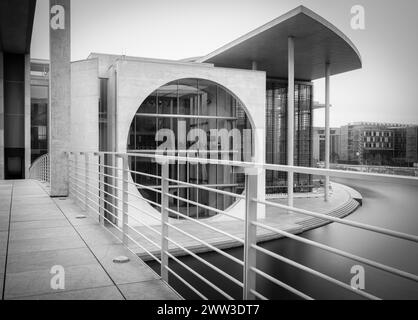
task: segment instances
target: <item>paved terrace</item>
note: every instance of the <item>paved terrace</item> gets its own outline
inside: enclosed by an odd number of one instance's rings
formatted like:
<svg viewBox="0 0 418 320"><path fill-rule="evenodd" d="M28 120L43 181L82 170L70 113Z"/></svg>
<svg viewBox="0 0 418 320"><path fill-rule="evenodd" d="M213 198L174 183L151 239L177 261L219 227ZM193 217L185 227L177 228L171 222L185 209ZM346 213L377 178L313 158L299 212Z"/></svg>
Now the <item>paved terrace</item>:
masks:
<svg viewBox="0 0 418 320"><path fill-rule="evenodd" d="M90 217L79 219L75 217L81 214L81 210L69 199L51 199L37 182L29 180L0 181L0 291L2 299L162 299L179 299L180 297L159 278L148 266L120 244L118 240L111 235ZM65 290L52 290L50 283L53 276L50 272L53 265L62 265L65 271ZM119 255L129 256L130 262L116 265L112 260Z"/></svg>

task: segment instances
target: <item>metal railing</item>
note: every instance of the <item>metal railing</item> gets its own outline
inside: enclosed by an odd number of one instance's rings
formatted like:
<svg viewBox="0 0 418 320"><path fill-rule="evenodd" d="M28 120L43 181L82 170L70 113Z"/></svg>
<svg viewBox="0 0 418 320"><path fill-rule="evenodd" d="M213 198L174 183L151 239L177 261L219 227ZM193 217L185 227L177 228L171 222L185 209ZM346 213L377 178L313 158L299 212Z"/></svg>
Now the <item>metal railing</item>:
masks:
<svg viewBox="0 0 418 320"><path fill-rule="evenodd" d="M29 169L29 178L49 183L50 181L50 169L49 154L44 154L39 157L34 161Z"/></svg>
<svg viewBox="0 0 418 320"><path fill-rule="evenodd" d="M95 213L106 228L133 252L141 252L151 257L160 264L160 274L162 279L168 283L170 274L202 299L208 299L204 292L173 268L172 264L179 266L226 299L234 299L232 294L201 274L199 270L191 267L179 258L179 252L192 257L234 285L239 287L242 293L238 298L247 299L267 299L256 287L257 279L262 278L286 290L303 299L313 299L312 297L278 279L257 266L257 255L264 255L320 278L363 298L380 299L375 295L352 287L346 283L270 250L257 243L257 230L261 230L305 244L361 263L400 277L417 282L418 276L364 257L314 241L267 223L259 217L262 207L273 207L309 217L313 217L402 240L418 243L418 236L408 234L291 206L259 198L259 182L258 175L264 170L280 171L290 173L302 173L323 176L406 184L418 186L418 178L302 167L221 160L134 153L86 152L68 152L70 194L85 210ZM169 162L180 161L241 168L245 175L245 188L243 193L239 194L174 179L169 176ZM205 204L170 193L170 184L185 185L234 198L238 201L245 201L245 211L242 216L231 215L228 211L218 209L214 204ZM231 220L242 226L241 234L234 233L229 229L208 220L200 220L194 219L170 207L171 201L183 201L227 217ZM197 253L203 250L196 251L196 244L208 251L213 251L242 268L242 277L233 276ZM139 171L132 171L129 167L129 159L137 157L147 158L160 164L161 176ZM204 232L213 234L216 239L242 246L243 250L243 258L238 258L222 248L218 242L203 236ZM151 176L161 181L159 186L149 187L133 182L130 176L133 172L137 175ZM130 186L153 189L158 196L159 202L143 198L136 188L134 193ZM136 203L134 199L139 199L144 205ZM183 218L178 220L169 216Z"/></svg>

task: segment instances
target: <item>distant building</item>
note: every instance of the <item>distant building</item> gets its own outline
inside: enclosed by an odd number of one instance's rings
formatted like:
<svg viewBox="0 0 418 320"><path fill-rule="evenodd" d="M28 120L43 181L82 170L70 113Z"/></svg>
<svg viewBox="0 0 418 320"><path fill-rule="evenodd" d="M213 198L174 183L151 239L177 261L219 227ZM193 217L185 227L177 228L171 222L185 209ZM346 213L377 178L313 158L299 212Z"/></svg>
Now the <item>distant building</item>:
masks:
<svg viewBox="0 0 418 320"><path fill-rule="evenodd" d="M325 161L325 127L313 127L312 141L313 139L312 152L313 152L312 157L314 163L321 162ZM330 128L330 163L337 163L340 158L340 150L341 128Z"/></svg>
<svg viewBox="0 0 418 320"><path fill-rule="evenodd" d="M407 151L409 148L410 159L414 159L414 150L416 150L416 131L413 126L400 124L386 123L359 122L357 123L351 123L345 126L341 127L340 148L340 155L339 162L351 164L374 165L401 166L409 166L412 162L407 159ZM415 141L414 138L414 131L415 133Z"/></svg>
<svg viewBox="0 0 418 320"><path fill-rule="evenodd" d="M412 126L414 127L410 127L406 128L406 163L410 166L418 166L418 126Z"/></svg>

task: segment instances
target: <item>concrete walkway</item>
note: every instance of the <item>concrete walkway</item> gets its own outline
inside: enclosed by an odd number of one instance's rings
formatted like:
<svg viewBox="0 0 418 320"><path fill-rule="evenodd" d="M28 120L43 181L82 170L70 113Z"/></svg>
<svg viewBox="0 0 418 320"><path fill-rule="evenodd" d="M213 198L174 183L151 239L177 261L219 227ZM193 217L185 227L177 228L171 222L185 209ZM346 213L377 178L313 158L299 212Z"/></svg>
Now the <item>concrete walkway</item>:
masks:
<svg viewBox="0 0 418 320"><path fill-rule="evenodd" d="M91 217L81 219L75 218L83 212L70 199L51 199L37 182L29 180L0 181L0 291L2 299L146 299L181 299L178 295L169 287L141 260L131 253ZM63 266L65 273L65 289L52 289L51 280L54 276L51 272L52 266ZM129 256L130 262L122 264L112 262L113 258L121 255Z"/></svg>

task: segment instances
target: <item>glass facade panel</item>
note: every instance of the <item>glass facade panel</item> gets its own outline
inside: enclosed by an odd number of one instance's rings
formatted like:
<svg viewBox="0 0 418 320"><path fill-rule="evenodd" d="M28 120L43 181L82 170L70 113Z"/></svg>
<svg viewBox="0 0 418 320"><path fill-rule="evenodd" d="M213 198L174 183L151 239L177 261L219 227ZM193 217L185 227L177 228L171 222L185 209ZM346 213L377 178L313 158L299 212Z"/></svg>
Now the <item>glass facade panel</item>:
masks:
<svg viewBox="0 0 418 320"><path fill-rule="evenodd" d="M31 85L31 162L32 162L42 155L48 153L48 85Z"/></svg>
<svg viewBox="0 0 418 320"><path fill-rule="evenodd" d="M273 164L287 164L287 99L288 85L285 81L267 80L266 103L266 162ZM294 116L295 126L295 135L294 164L297 166L311 166L312 156L311 147L312 149L312 85L306 84L295 83L295 112ZM287 192L287 174L284 172L278 172L266 171L266 193L270 194ZM303 192L310 191L311 187L311 179L310 175L302 174L295 174L295 191Z"/></svg>
<svg viewBox="0 0 418 320"><path fill-rule="evenodd" d="M155 142L155 134L160 129L171 129L174 133L176 154L190 148L197 140L187 141L186 145L179 145L179 125L185 124L186 134L193 129L202 129L206 136L206 150L210 150L210 131L216 129L239 130L242 138L244 129L250 129L250 124L246 114L240 102L222 87L210 81L198 79L183 79L166 84L150 95L138 109L137 113L131 125L128 141L128 152L133 152L141 150L155 150L161 142ZM244 184L244 175L235 171L231 166L204 164L179 163L170 164L169 173L171 179L207 186L237 193L242 192ZM171 194L223 210L229 207L234 202L234 198L216 193L179 184L171 183L169 189ZM194 218L203 218L212 216L217 213L194 205L188 202L170 198L169 205L173 209ZM160 175L160 165L149 159L135 157L131 157L130 164L132 169L156 175ZM133 173L133 178L136 183L148 186L159 186L160 180ZM158 202L160 194L138 186L140 193L147 199ZM221 144L219 138L215 157L233 160L233 150L222 153ZM239 150L234 151L242 154L243 146L243 139L241 139ZM213 157L213 154L207 153L203 157ZM234 143L230 141L230 148Z"/></svg>

